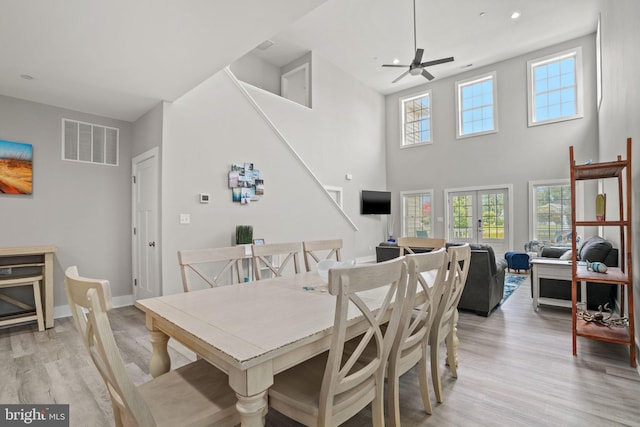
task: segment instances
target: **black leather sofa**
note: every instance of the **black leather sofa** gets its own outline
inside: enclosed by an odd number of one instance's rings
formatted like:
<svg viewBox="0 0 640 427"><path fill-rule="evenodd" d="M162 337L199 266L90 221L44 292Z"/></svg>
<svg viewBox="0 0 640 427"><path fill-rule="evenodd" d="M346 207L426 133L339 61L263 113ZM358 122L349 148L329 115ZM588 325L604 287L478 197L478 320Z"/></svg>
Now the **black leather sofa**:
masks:
<svg viewBox="0 0 640 427"><path fill-rule="evenodd" d="M618 250L612 247L612 244L606 240L598 236L593 236L585 240L578 250L578 260L593 262L601 262L610 267L618 267ZM587 308L590 310L597 310L599 305L603 305L609 303L611 308L615 307L615 301L617 293L617 288L616 286L587 282ZM540 296L571 301L571 280L543 279L540 280ZM539 256L543 258L559 258L570 249L563 247L545 246L540 251ZM578 300L581 300L581 289L578 285Z"/></svg>
<svg viewBox="0 0 640 427"><path fill-rule="evenodd" d="M458 307L459 309L473 311L480 315L487 316L497 307L503 297L505 272L507 265L506 261L502 259L496 260L493 249L490 245L471 244L471 258L468 276ZM394 243L383 242L376 249L376 255L377 263L398 257L400 253L399 247ZM416 253L429 252L432 248L410 248ZM446 243L447 247L454 245L454 243Z"/></svg>

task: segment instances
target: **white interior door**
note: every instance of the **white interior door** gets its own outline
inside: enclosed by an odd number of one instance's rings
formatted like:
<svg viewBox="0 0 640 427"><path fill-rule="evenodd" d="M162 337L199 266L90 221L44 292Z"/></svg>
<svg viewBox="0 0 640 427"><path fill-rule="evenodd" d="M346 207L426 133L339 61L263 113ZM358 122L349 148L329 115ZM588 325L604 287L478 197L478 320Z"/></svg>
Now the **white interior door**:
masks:
<svg viewBox="0 0 640 427"><path fill-rule="evenodd" d="M493 247L495 254L500 256L509 250L510 221L509 214L509 192L507 188L493 188L491 189L482 189L450 192L448 196L448 240L454 242L487 244Z"/></svg>
<svg viewBox="0 0 640 427"><path fill-rule="evenodd" d="M281 76L281 93L283 97L305 106L310 107L309 84L309 69L308 64L304 64L286 73Z"/></svg>
<svg viewBox="0 0 640 427"><path fill-rule="evenodd" d="M133 200L132 204L133 214L133 268L134 296L136 300L161 295L160 269L159 225L159 210L158 199L159 184L158 161L158 150L155 148L134 158L132 162L133 179L132 190Z"/></svg>

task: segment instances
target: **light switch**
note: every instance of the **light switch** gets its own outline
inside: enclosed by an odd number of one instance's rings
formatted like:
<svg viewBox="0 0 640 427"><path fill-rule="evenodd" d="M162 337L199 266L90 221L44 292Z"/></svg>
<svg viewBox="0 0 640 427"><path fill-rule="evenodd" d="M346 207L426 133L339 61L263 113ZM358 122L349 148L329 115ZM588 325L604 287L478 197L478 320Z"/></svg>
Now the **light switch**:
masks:
<svg viewBox="0 0 640 427"><path fill-rule="evenodd" d="M180 214L180 224L190 224L190 214Z"/></svg>

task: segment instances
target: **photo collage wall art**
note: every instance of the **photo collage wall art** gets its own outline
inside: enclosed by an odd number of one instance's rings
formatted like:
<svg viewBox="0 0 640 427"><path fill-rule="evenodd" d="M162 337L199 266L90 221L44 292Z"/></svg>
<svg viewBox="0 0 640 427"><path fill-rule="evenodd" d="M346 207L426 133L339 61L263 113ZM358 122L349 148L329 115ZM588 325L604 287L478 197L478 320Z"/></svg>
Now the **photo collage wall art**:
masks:
<svg viewBox="0 0 640 427"><path fill-rule="evenodd" d="M259 201L264 192L264 180L260 178L260 171L254 167L254 163L234 163L231 167L229 174L229 186L232 190L232 201L243 204L248 204L253 201Z"/></svg>

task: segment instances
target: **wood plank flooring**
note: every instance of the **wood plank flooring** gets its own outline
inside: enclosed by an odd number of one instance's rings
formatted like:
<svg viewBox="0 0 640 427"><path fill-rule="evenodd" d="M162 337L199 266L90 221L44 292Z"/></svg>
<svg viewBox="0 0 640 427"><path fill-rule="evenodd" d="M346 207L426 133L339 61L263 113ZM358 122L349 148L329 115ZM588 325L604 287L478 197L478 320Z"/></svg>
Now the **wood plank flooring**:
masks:
<svg viewBox="0 0 640 427"><path fill-rule="evenodd" d="M415 369L401 378L402 425L407 426L640 426L640 378L637 371L629 367L628 349L624 346L579 338L577 358L571 355L571 318L568 309L543 307L533 312L528 278L511 297L488 318L465 312L460 313L458 332L460 341L458 379L453 379L443 366L442 373L445 402L438 405L432 392L433 415L426 415L422 409ZM0 330L0 403L70 403L71 426L93 427L110 426L114 423L108 394L75 329L71 318L56 319L55 328L39 333L34 323ZM109 316L116 339L130 374L136 383L147 382L151 346L142 313L132 306L112 310ZM192 352L171 343L170 354L175 367L194 359ZM299 425L271 409L267 417L267 425L274 427ZM343 425L351 427L371 425L370 412L366 409Z"/></svg>

